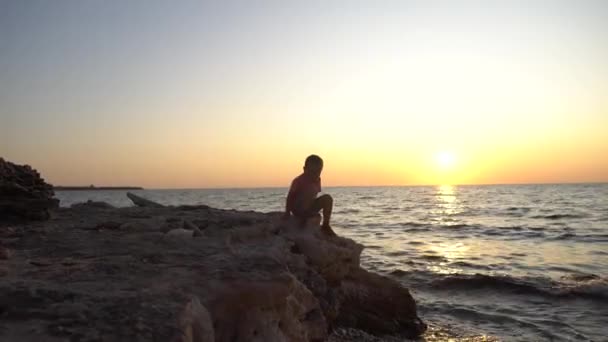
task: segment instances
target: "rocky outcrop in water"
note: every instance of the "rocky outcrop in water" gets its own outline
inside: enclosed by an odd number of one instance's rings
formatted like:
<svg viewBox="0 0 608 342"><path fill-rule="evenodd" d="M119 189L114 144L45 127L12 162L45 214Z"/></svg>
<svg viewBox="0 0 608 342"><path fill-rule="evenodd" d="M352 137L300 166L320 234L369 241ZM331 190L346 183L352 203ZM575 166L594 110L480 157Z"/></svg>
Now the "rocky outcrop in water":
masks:
<svg viewBox="0 0 608 342"><path fill-rule="evenodd" d="M57 207L59 203L58 199L53 198L54 194L52 185L48 184L41 178L39 173L28 165L17 165L0 158L0 216L4 217L8 216L31 220L44 220L49 218L49 210Z"/></svg>
<svg viewBox="0 0 608 342"><path fill-rule="evenodd" d="M0 238L14 251L11 258L0 262L0 340L29 341L39 340L58 341L321 341L327 339L334 329L354 329L370 336L388 334L411 337L422 333L426 327L417 316L416 305L408 290L395 281L366 271L358 265L363 246L350 239L324 236L319 230L317 221L303 228L290 221L281 221L280 215L215 209L204 206L111 208L99 206L82 205L57 210L49 222L32 222L10 227L0 227ZM344 340L337 336L332 336L331 341Z"/></svg>

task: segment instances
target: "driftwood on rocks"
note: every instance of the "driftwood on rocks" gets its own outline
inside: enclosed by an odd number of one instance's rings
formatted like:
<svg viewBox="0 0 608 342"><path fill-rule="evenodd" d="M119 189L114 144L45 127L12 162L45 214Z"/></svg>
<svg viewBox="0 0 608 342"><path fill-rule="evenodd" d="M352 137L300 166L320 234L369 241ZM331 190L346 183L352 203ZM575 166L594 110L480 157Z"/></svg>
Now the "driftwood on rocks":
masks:
<svg viewBox="0 0 608 342"><path fill-rule="evenodd" d="M53 209L58 207L59 200L55 199L52 185L46 183L39 173L28 165L17 165L0 158L0 217L4 217L9 216L29 220L45 220L50 217L49 210Z"/></svg>
<svg viewBox="0 0 608 342"><path fill-rule="evenodd" d="M139 207L156 208L162 208L165 206L160 204L129 192L127 192L127 196L135 205Z"/></svg>

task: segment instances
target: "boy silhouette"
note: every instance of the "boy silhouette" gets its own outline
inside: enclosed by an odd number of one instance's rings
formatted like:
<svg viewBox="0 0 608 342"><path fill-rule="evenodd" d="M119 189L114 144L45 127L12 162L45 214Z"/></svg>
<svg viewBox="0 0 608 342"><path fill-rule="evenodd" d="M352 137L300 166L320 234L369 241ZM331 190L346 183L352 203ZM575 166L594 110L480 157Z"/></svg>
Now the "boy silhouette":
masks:
<svg viewBox="0 0 608 342"><path fill-rule="evenodd" d="M322 209L323 214L322 231L328 235L332 236L336 236L330 225L330 220L333 207L333 198L327 194L317 197L318 193L321 192L321 181L320 177L323 167L323 161L318 155L311 155L306 158L305 163L303 168L304 172L293 180L286 199L286 209L284 214L284 218L289 218L292 213L304 226L307 219L318 215Z"/></svg>

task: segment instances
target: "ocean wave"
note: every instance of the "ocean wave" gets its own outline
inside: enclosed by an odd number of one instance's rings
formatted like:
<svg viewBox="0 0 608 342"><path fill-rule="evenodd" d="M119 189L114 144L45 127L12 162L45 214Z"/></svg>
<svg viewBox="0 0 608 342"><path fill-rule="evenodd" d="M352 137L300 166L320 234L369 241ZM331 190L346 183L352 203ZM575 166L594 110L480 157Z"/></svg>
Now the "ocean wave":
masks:
<svg viewBox="0 0 608 342"><path fill-rule="evenodd" d="M552 239L557 240L573 240L587 242L608 242L608 234L577 234L568 232L557 236Z"/></svg>
<svg viewBox="0 0 608 342"><path fill-rule="evenodd" d="M425 254L420 257L421 258L429 261L438 262L446 262L447 260L445 257L437 255L429 254Z"/></svg>
<svg viewBox="0 0 608 342"><path fill-rule="evenodd" d="M568 232L557 236L553 239L557 240L561 240L568 239L578 236L577 235L573 233Z"/></svg>
<svg viewBox="0 0 608 342"><path fill-rule="evenodd" d="M479 225L463 224L459 224L461 223L457 224L452 224L440 225L441 228L454 229L476 229L481 228L483 227Z"/></svg>
<svg viewBox="0 0 608 342"><path fill-rule="evenodd" d="M532 209L528 207L509 207L505 209L508 211L519 211L528 212Z"/></svg>
<svg viewBox="0 0 608 342"><path fill-rule="evenodd" d="M503 227L498 227L496 228L502 231L520 231L524 229L523 227L519 226L501 226Z"/></svg>
<svg viewBox="0 0 608 342"><path fill-rule="evenodd" d="M430 230L430 228L426 228L419 227L415 228L409 228L402 230L405 232L411 233L420 232L426 232Z"/></svg>
<svg viewBox="0 0 608 342"><path fill-rule="evenodd" d="M449 264L449 266L456 267L462 267L474 269L479 269L492 270L493 268L492 266L488 265L483 265L475 264L463 261L456 261L458 262L453 262Z"/></svg>
<svg viewBox="0 0 608 342"><path fill-rule="evenodd" d="M465 274L438 274L434 272L425 270L409 270L395 269L387 274L407 282L408 286L443 291L461 290L465 293L476 290L490 290L502 294L509 293L519 295L529 295L562 300L571 299L584 299L596 301L608 302L608 278L601 277L594 274L586 274L574 273L563 277L558 281L546 278L517 278L505 275ZM430 259L441 260L441 257L437 258L429 255ZM463 267L469 263L462 263ZM470 265L476 267L479 265Z"/></svg>
<svg viewBox="0 0 608 342"><path fill-rule="evenodd" d="M500 324L522 327L523 328L531 329L537 332L542 332L546 338L555 339L557 336L542 330L540 326L531 322L518 318L512 314L504 314L496 312L490 312L483 310L480 308L463 305L444 303L438 304L434 303L432 304L428 304L420 305L420 311L430 311L439 312L471 321L478 322L492 322Z"/></svg>
<svg viewBox="0 0 608 342"><path fill-rule="evenodd" d="M360 212L361 211L357 209L347 208L348 209L344 209L336 211L336 214L355 214Z"/></svg>
<svg viewBox="0 0 608 342"><path fill-rule="evenodd" d="M546 236L544 232L538 231L532 231L528 232L523 232L521 235L527 238L543 238Z"/></svg>
<svg viewBox="0 0 608 342"><path fill-rule="evenodd" d="M564 288L565 293L577 296L587 297L606 300L608 301L608 280L606 279L599 278L586 281L580 282L572 286L568 286Z"/></svg>
<svg viewBox="0 0 608 342"><path fill-rule="evenodd" d="M454 317L463 322L470 322L477 328L483 327L489 331L493 331L492 326L513 327L513 330L506 329L497 333L506 340L527 341L536 341L543 340L557 341L588 340L585 336L579 333L569 324L559 319L550 319L548 318L540 320L523 317L518 312L506 311L497 311L491 308L481 306L440 302L442 303L422 303L418 304L418 309L424 314L432 317L443 316ZM487 341L485 338L473 341ZM462 341L469 341L469 339L462 339Z"/></svg>
<svg viewBox="0 0 608 342"><path fill-rule="evenodd" d="M495 214L502 216L517 217L523 217L527 215L531 210L531 208L527 207L508 207L508 208L500 210Z"/></svg>
<svg viewBox="0 0 608 342"><path fill-rule="evenodd" d="M426 232L430 230L433 226L431 224L414 222L403 222L397 225L400 227L402 231L407 232Z"/></svg>
<svg viewBox="0 0 608 342"><path fill-rule="evenodd" d="M410 226L417 227L429 227L432 225L427 223L411 222L403 222L399 225L406 227L412 227Z"/></svg>
<svg viewBox="0 0 608 342"><path fill-rule="evenodd" d="M425 243L426 242L417 241L414 240L406 242L411 245L424 245Z"/></svg>
<svg viewBox="0 0 608 342"><path fill-rule="evenodd" d="M396 251L394 252L387 252L386 254L387 256L391 256L396 257L409 255L410 253L406 251Z"/></svg>
<svg viewBox="0 0 608 342"><path fill-rule="evenodd" d="M388 274L390 274L398 277L407 275L411 273L411 271L407 271L399 269L396 269L392 271Z"/></svg>
<svg viewBox="0 0 608 342"><path fill-rule="evenodd" d="M583 298L597 300L608 301L608 280L600 277L591 277L587 279L581 278L567 282L558 282L546 279L524 279L507 276L501 276L477 274L472 275L464 274L444 276L439 279L431 280L430 285L433 289L442 290L456 290L460 289L469 291L472 290L494 290L502 293L507 292L520 295L533 295L545 297L553 297L562 299L573 298Z"/></svg>
<svg viewBox="0 0 608 342"><path fill-rule="evenodd" d="M601 279L600 277L594 274L574 273L564 276L563 275L561 279L568 281L581 282L592 281L596 280Z"/></svg>
<svg viewBox="0 0 608 342"><path fill-rule="evenodd" d="M552 214L548 215L539 215L531 216L531 218L538 219L546 219L553 220L566 219L585 218L586 216L587 215L577 214Z"/></svg>
<svg viewBox="0 0 608 342"><path fill-rule="evenodd" d="M498 290L509 290L516 293L535 294L545 294L546 291L532 284L507 276L495 276L480 274L468 275L470 274L461 274L457 275L452 275L431 281L431 287L438 289L458 289L460 288L469 290L474 289L482 289L486 288Z"/></svg>

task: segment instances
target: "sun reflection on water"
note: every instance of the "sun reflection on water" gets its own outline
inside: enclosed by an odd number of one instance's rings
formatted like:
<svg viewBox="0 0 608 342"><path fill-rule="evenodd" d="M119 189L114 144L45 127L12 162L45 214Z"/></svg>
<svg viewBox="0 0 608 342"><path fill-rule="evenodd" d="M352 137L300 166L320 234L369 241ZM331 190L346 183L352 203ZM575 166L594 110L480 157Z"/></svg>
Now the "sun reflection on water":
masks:
<svg viewBox="0 0 608 342"><path fill-rule="evenodd" d="M432 209L433 221L443 227L449 227L459 221L452 217L464 212L464 208L459 198L457 187L452 185L442 185L437 187L435 195L435 209ZM461 241L455 242L444 242L432 244L427 252L431 252L438 257L438 262L429 264L428 267L431 271L444 274L457 273L462 271L461 269L450 265L456 260L463 260L468 258L471 251L470 245Z"/></svg>
<svg viewBox="0 0 608 342"><path fill-rule="evenodd" d="M450 204L454 203L456 200L456 190L454 186L450 185L442 185L437 188L437 197L440 202L441 203L449 205Z"/></svg>
<svg viewBox="0 0 608 342"><path fill-rule="evenodd" d="M469 245L462 242L442 242L442 243L430 245L430 251L441 257L441 261L435 264L429 264L428 269L433 272L437 273L446 274L458 273L462 272L462 269L455 267L449 265L456 260L462 260L467 259L470 255L471 249Z"/></svg>
<svg viewBox="0 0 608 342"><path fill-rule="evenodd" d="M435 199L436 203L435 208L431 212L433 215L436 222L443 224L449 224L449 222L454 221L450 216L456 215L462 212L462 207L459 201L457 191L457 187L450 185L443 185L437 187L437 191L435 195Z"/></svg>

